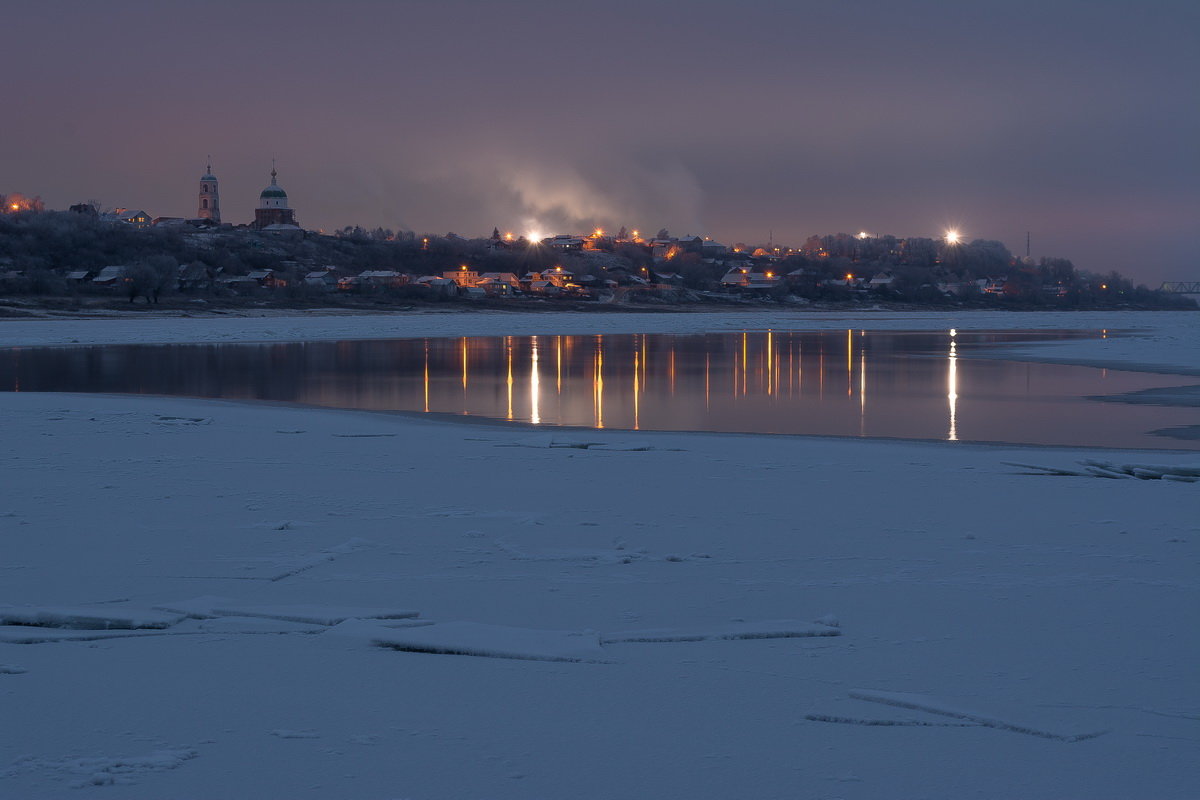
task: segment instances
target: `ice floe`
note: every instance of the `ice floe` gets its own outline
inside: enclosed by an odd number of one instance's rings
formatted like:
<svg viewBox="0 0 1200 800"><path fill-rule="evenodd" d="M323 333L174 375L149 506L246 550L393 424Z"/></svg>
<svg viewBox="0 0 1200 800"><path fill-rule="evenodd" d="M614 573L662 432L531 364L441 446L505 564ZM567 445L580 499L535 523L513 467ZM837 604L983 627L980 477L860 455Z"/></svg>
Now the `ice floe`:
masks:
<svg viewBox="0 0 1200 800"><path fill-rule="evenodd" d="M380 629L370 636L374 644L399 650L424 653L462 655L525 660L580 662L602 662L608 660L595 633L543 630L459 621L399 630Z"/></svg>
<svg viewBox="0 0 1200 800"><path fill-rule="evenodd" d="M982 726L1066 742L1076 742L1094 738L1105 734L1105 730L1069 734L1050 731L1043 726L1009 721L995 716L962 709L954 703L922 694L857 690L849 693L850 698L901 708L915 710L966 721Z"/></svg>
<svg viewBox="0 0 1200 800"><path fill-rule="evenodd" d="M183 615L169 612L112 605L90 607L86 606L0 606L0 626L21 625L82 630L138 629L161 629L169 627L183 619Z"/></svg>
<svg viewBox="0 0 1200 800"><path fill-rule="evenodd" d="M236 606L230 605L214 608L213 613L219 616L229 616L252 617L327 626L335 625L350 619L366 619L385 620L408 619L419 616L419 612L414 610L387 608L369 608L328 606L316 604L300 604L294 605L259 606Z"/></svg>
<svg viewBox="0 0 1200 800"><path fill-rule="evenodd" d="M755 622L736 622L704 628L662 629L631 630L602 634L601 640L604 644L621 643L689 642L725 640L792 638L840 636L841 632L838 628L826 624L805 622L793 620L770 620Z"/></svg>

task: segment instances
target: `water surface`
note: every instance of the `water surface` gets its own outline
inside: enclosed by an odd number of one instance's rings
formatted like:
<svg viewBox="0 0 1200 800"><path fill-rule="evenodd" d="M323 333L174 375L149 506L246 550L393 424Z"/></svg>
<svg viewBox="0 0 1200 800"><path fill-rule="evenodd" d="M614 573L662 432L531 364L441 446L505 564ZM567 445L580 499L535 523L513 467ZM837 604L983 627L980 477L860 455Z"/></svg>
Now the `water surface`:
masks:
<svg viewBox="0 0 1200 800"><path fill-rule="evenodd" d="M846 332L753 331L702 335L631 334L619 335L442 338L301 343L105 346L0 350L0 388L17 391L124 393L290 402L336 408L452 414L537 425L652 430L683 430L907 438L1089 446L1200 449L1200 441L1163 438L1152 430L1200 424L1200 410L1101 402L1089 398L1196 382L1186 378L1098 368L970 358L971 353L990 346L1106 335L1099 332Z"/></svg>

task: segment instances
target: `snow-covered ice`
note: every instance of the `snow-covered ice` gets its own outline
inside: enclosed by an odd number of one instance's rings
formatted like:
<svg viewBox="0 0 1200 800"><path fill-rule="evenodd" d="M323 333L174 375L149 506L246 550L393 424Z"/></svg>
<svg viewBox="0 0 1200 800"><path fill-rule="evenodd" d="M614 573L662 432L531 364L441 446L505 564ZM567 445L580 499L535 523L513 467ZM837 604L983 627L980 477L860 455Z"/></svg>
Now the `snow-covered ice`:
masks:
<svg viewBox="0 0 1200 800"><path fill-rule="evenodd" d="M136 800L211 798L755 798L1191 798L1200 794L1198 664L1200 660L1200 484L1144 477L1188 476L1196 454L661 432L531 430L406 416L181 399L0 393L0 729L0 796L34 800L89 795ZM1200 314L879 314L436 314L238 319L0 321L0 345L176 341L273 341L394 336L817 328L909 329L1102 328L1140 331L1134 336L1020 347L1027 357L1200 372ZM1117 481L1094 472L1136 470Z"/></svg>

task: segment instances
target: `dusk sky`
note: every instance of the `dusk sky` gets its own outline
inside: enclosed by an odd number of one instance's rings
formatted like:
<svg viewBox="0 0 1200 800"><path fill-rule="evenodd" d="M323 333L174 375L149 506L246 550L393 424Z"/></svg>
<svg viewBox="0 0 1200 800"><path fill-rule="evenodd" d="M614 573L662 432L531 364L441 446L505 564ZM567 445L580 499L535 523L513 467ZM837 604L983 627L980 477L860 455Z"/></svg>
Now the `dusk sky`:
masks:
<svg viewBox="0 0 1200 800"><path fill-rule="evenodd" d="M1000 239L1019 255L1031 230L1034 256L1062 256L1091 271L1119 270L1141 282L1200 278L1200 101L1200 2L1129 2L637 2L443 2L5 3L1 38L5 58L0 191L38 194L55 209L89 199L166 216L195 215L197 182L211 153L226 222L249 222L274 158L301 226L328 230L354 224L478 236L501 230L550 233L621 227L708 235L725 242L800 244L811 233L866 232L933 237L954 226L967 238Z"/></svg>

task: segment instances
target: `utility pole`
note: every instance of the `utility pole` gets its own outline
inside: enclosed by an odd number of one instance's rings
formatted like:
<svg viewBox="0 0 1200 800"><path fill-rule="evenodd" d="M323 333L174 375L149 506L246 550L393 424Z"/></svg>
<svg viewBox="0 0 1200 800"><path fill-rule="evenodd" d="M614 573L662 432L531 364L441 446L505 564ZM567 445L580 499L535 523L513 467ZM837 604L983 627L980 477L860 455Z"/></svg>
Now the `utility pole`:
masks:
<svg viewBox="0 0 1200 800"><path fill-rule="evenodd" d="M1031 232L1027 231L1026 252L1026 259L1030 259L1031 249Z"/></svg>

